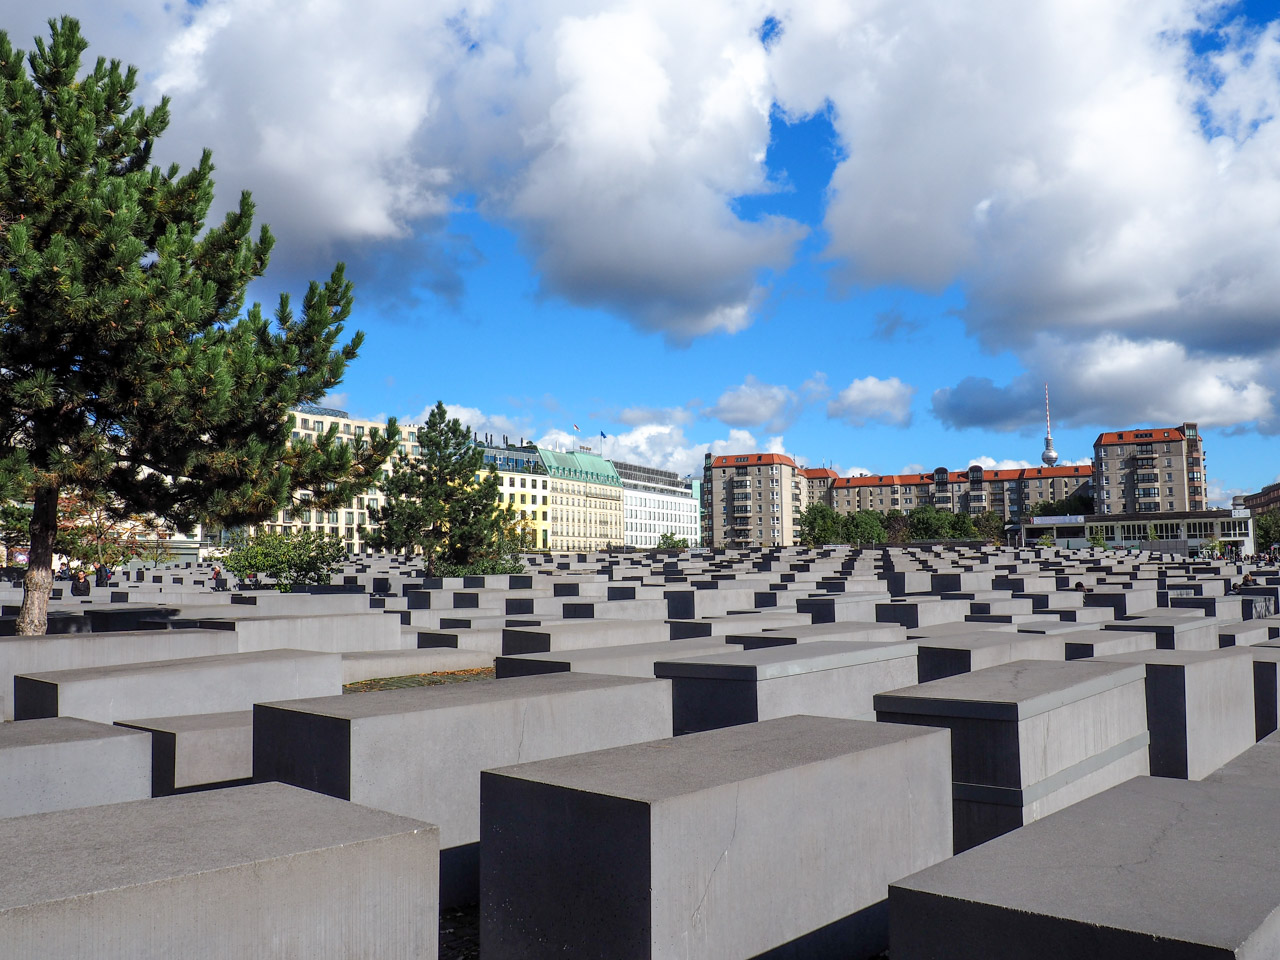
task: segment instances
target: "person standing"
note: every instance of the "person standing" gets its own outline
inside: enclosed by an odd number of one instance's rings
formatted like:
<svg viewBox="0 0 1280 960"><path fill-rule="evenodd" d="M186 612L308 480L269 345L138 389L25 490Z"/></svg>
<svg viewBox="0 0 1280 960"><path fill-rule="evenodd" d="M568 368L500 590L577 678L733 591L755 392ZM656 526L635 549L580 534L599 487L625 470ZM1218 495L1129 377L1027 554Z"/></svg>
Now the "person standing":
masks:
<svg viewBox="0 0 1280 960"><path fill-rule="evenodd" d="M86 576L84 569L82 568L76 570L75 578L72 583L70 592L72 596L81 597L86 597L90 596L91 590L91 585Z"/></svg>
<svg viewBox="0 0 1280 960"><path fill-rule="evenodd" d="M94 584L98 587L105 587L109 585L111 574L110 570L105 564L98 562L94 562L95 576Z"/></svg>

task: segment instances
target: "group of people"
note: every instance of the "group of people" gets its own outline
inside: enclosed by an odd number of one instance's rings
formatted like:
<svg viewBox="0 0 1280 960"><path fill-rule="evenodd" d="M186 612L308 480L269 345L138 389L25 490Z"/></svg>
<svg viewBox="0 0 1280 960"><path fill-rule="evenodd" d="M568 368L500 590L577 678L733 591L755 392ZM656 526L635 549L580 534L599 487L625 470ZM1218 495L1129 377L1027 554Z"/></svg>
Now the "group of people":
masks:
<svg viewBox="0 0 1280 960"><path fill-rule="evenodd" d="M112 575L111 569L107 565L94 561L90 570L81 565L73 570L65 560L55 575L55 579L71 582L70 592L72 596L86 597L90 595L91 586L104 587L109 585ZM93 576L92 585L88 577L90 571Z"/></svg>

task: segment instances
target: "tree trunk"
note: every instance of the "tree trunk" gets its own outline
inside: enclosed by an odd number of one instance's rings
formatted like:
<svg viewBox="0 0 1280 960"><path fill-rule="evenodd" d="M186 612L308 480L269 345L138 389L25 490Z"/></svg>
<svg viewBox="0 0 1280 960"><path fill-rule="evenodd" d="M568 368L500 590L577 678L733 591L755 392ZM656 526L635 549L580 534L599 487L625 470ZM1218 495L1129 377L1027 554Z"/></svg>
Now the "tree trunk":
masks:
<svg viewBox="0 0 1280 960"><path fill-rule="evenodd" d="M24 598L16 624L16 634L23 636L44 635L47 630L48 603L53 580L52 563L57 530L58 487L37 487L34 492L34 507L29 527L30 543L28 571L24 579Z"/></svg>

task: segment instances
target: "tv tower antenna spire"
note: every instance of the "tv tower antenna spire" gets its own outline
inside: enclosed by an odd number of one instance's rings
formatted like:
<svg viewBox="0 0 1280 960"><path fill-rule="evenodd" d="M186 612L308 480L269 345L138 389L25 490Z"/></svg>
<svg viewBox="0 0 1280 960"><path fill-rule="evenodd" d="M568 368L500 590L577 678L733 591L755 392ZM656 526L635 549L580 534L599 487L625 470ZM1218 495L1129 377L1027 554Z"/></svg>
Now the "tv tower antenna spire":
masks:
<svg viewBox="0 0 1280 960"><path fill-rule="evenodd" d="M1045 388L1045 408L1046 426L1045 445L1041 457L1042 461L1048 466L1052 467L1058 462L1059 456L1054 448L1051 433L1049 398L1049 388L1046 381Z"/></svg>

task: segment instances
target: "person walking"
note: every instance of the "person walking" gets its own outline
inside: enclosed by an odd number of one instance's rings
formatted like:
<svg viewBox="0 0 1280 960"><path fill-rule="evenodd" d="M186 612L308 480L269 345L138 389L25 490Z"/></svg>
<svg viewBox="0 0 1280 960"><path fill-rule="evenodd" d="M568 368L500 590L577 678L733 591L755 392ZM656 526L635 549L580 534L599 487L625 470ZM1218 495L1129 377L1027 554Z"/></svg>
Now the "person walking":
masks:
<svg viewBox="0 0 1280 960"><path fill-rule="evenodd" d="M94 562L95 576L94 584L98 587L105 587L109 585L111 574L111 570L105 564L98 562Z"/></svg>

